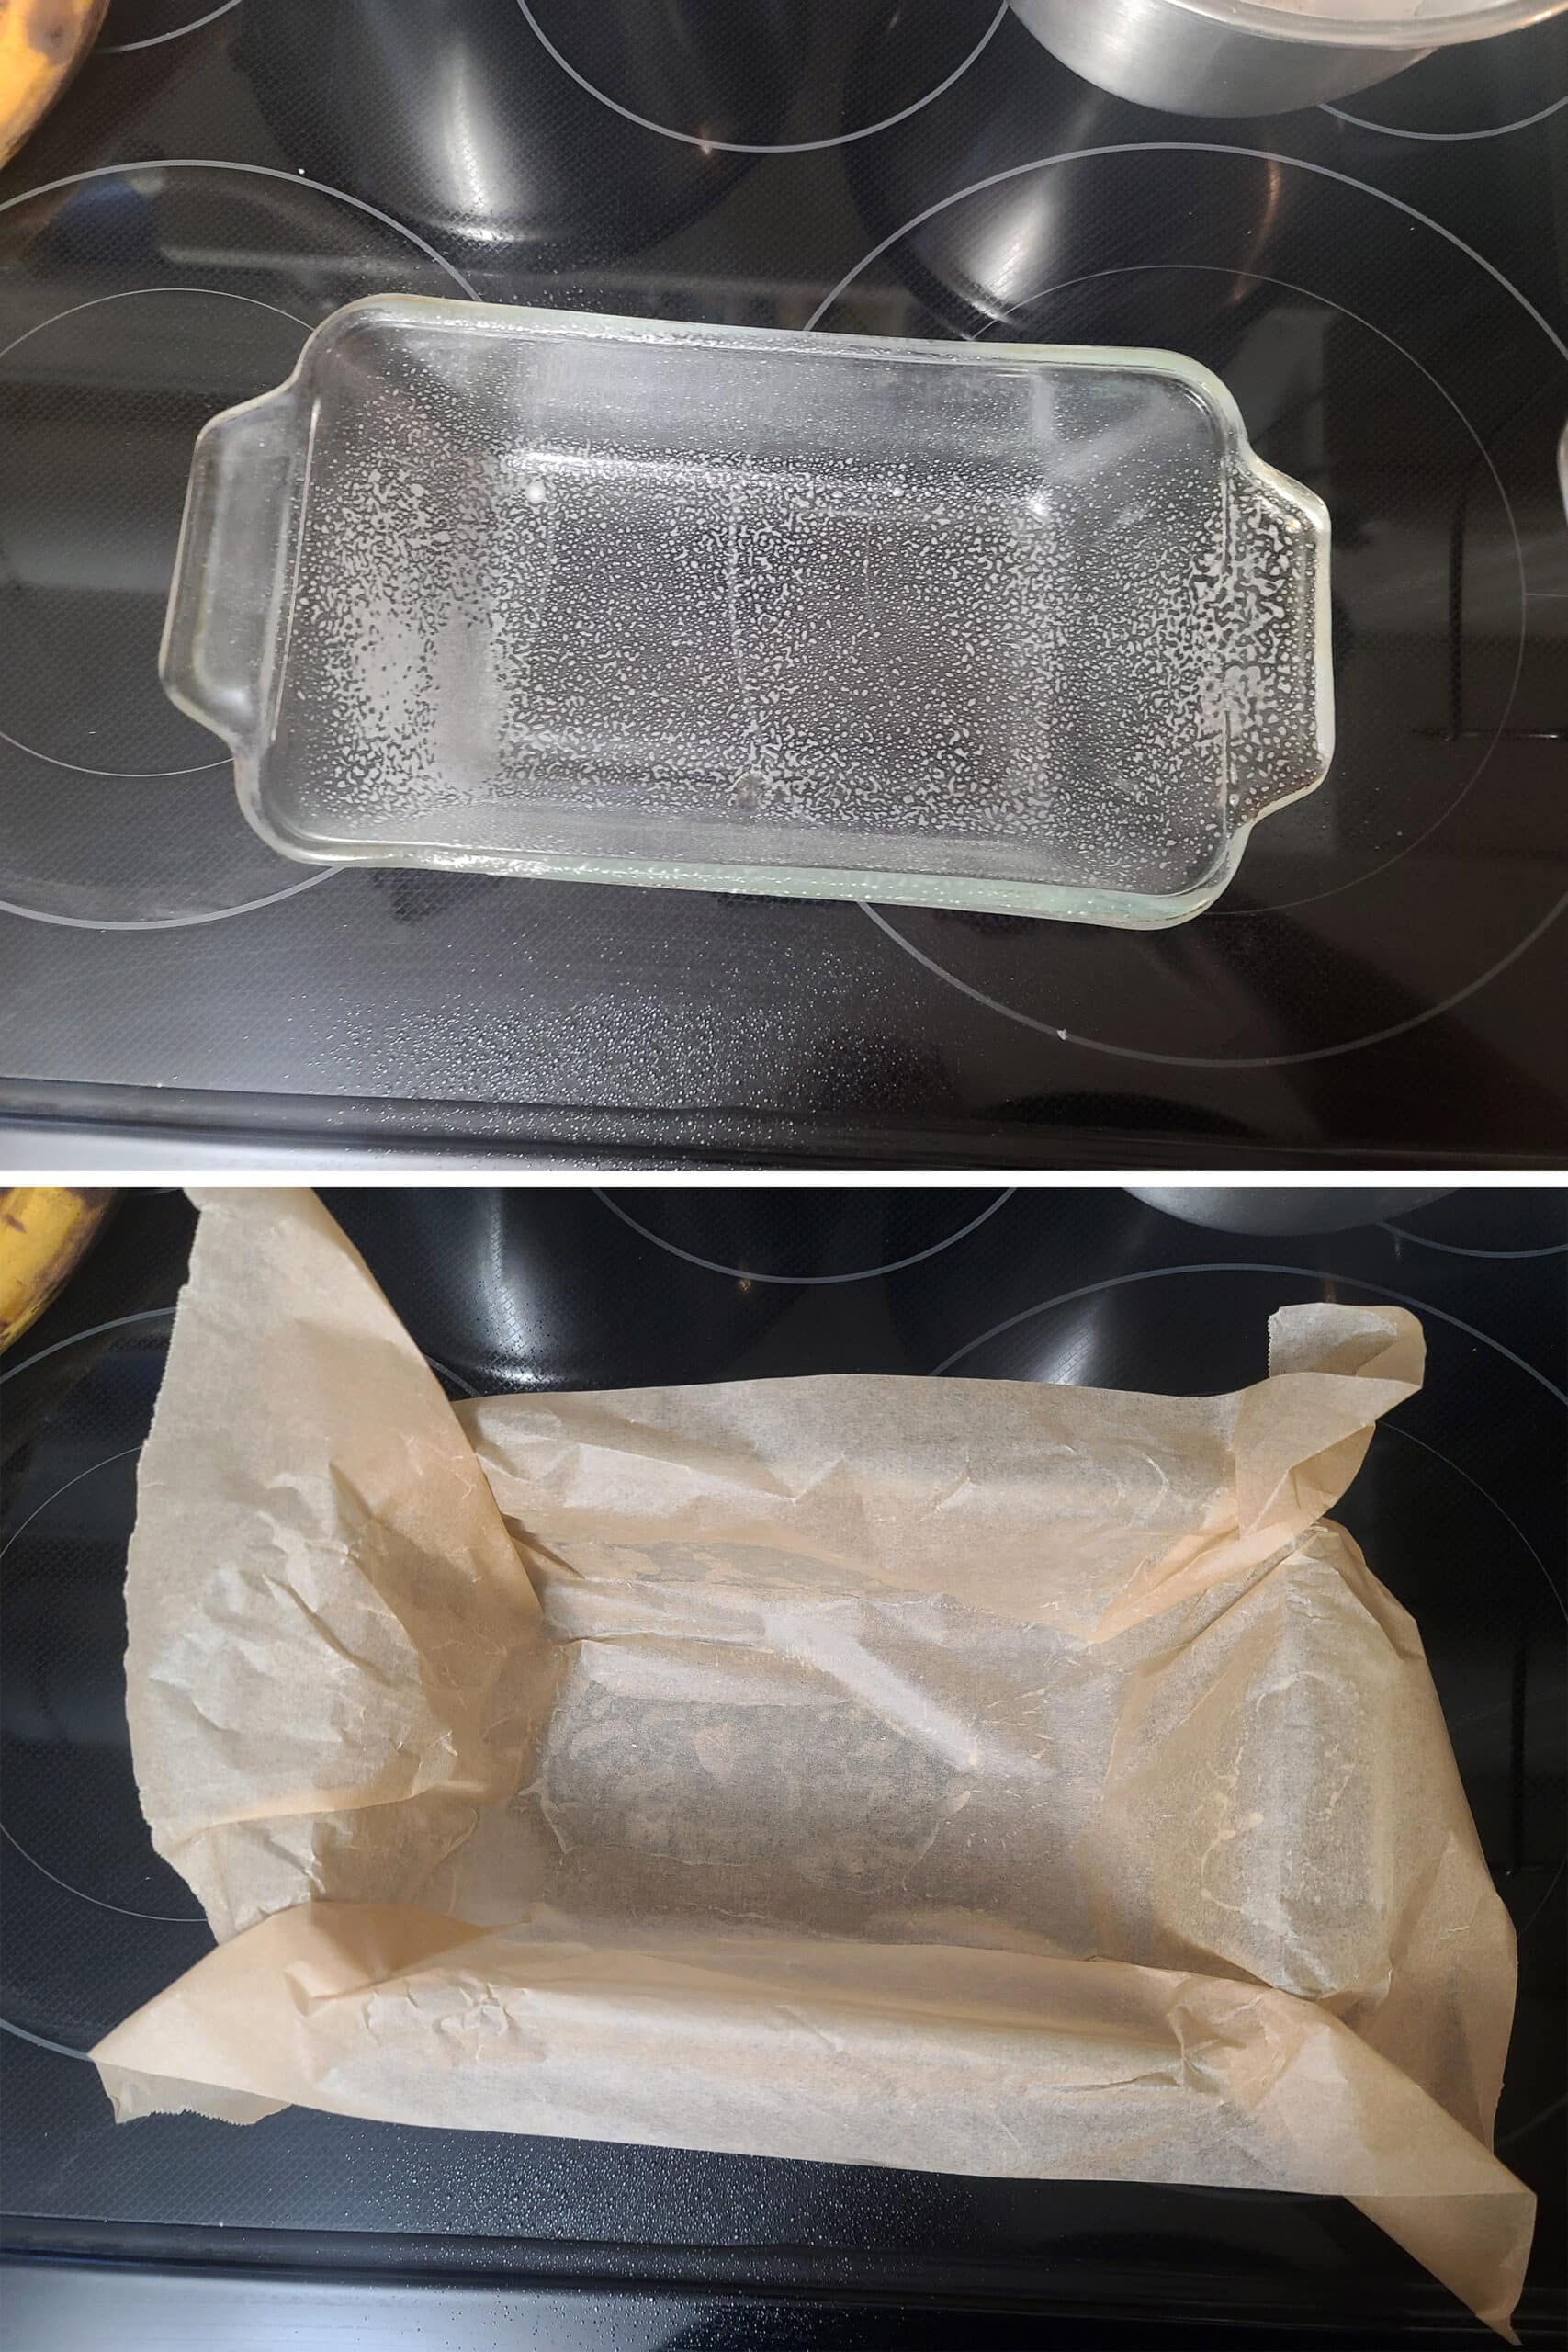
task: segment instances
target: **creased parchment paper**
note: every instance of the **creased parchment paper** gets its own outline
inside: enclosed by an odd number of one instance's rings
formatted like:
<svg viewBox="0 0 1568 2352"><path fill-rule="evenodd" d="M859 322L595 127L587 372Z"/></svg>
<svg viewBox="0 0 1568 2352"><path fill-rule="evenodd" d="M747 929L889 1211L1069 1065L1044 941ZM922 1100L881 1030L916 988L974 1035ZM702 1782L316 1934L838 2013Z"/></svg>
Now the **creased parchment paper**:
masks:
<svg viewBox="0 0 1568 2352"><path fill-rule="evenodd" d="M1345 2194L1504 2334L1523 2276L1534 2199L1489 2151L1514 1990L1512 1930L1481 1857L1416 1628L1325 1512L1357 1472L1378 1419L1420 1384L1420 1328L1397 1308L1314 1305L1271 1318L1269 1378L1237 1395L1190 1399L969 1380L842 1376L593 1395L525 1394L451 1406L355 1252L311 1194L213 1190L204 1210L141 1477L129 1573L129 1701L135 1768L153 1840L203 1901L220 1945L93 2053L120 2118L189 2109L242 2122L291 2102L376 2119L1010 2176L1190 2182Z"/></svg>

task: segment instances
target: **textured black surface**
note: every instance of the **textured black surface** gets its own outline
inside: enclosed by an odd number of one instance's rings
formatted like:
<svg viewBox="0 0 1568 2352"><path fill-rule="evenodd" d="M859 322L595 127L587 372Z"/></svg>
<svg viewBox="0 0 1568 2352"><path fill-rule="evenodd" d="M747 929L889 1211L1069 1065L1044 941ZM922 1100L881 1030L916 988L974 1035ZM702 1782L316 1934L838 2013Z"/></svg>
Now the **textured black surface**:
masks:
<svg viewBox="0 0 1568 2352"><path fill-rule="evenodd" d="M1122 2342L1118 2329L1268 2332L1268 2341L1488 2340L1376 2230L1338 2201L1081 2183L996 2182L488 2135L412 2132L292 2111L243 2132L187 2116L117 2130L82 2050L206 1947L185 1887L152 1853L134 1803L118 1662L131 1457L150 1418L190 1217L182 1201L131 1196L91 1264L93 1292L67 1294L18 1351L2 1392L14 1446L1 1542L0 2016L52 2048L6 2034L0 2146L11 2245L75 2254L380 2275L658 2281L761 2292L979 2301L974 2341L999 2304L1034 2314L1039 2341ZM1563 1364L1568 1200L1552 1193L1472 1192L1381 1227L1305 1240L1243 1240L1181 1225L1116 1193L783 1193L345 1191L326 1196L453 1391L854 1370L958 1373L1206 1392L1261 1376L1269 1311L1295 1297L1404 1297L1423 1316L1430 1350L1427 1387L1380 1430L1341 1514L1421 1627L1486 1853L1521 1933L1520 2008L1498 2127L1501 2150L1542 2199L1523 2335L1543 2344L1560 2328L1565 2260L1559 2089L1563 2075ZM915 2320L849 2304L800 2318L775 2302L686 2312L672 2342L914 2341ZM73 1331L127 1314L138 1319L68 1346Z"/></svg>
<svg viewBox="0 0 1568 2352"><path fill-rule="evenodd" d="M664 1163L683 1154L996 1166L1023 1160L1213 1162L1256 1154L1550 1162L1568 1148L1568 1070L1550 1013L1564 980L1559 907L1568 874L1568 544L1552 456L1567 410L1568 22L1440 56L1333 111L1235 123L1183 120L1111 101L1073 78L993 0L427 0L416 10L369 0L114 0L105 46L0 180L0 1109L182 1128L588 1146ZM308 327L354 295L390 288L695 318L886 332L1170 344L1221 368L1262 452L1320 490L1334 514L1339 754L1326 787L1259 828L1233 890L1196 924L1156 937L929 912L297 867L265 851L238 815L219 745L163 701L152 666L191 438L204 416L279 379Z"/></svg>
<svg viewBox="0 0 1568 2352"><path fill-rule="evenodd" d="M965 2297L952 2290L919 2299L871 2290L789 2296L756 2290L586 2286L499 2281L483 2286L379 2275L326 2279L310 2272L311 2246L293 2249L307 2275L236 2268L103 2270L81 2260L34 2262L6 2281L14 2352L85 2352L108 2334L130 2352L174 2352L241 2331L244 2342L355 2346L357 2352L389 2352L416 2335L422 2352L495 2352L498 2346L549 2352L794 2352L803 2346L901 2352L910 2346L1101 2347L1123 2352L1149 2342L1149 2323L1076 2303L1051 2316L999 2288ZM1161 2321L1161 2346L1263 2343L1280 2348L1325 2345L1335 2335L1305 2316L1269 2322L1265 2333L1239 2329L1216 2313ZM1453 2343L1461 2339L1437 2321L1410 2340ZM389 2268L400 2249L383 2245L375 2249ZM1361 2342L1388 2343L1386 2332L1362 2333ZM1367 2329L1381 2332L1381 2317L1372 2311Z"/></svg>

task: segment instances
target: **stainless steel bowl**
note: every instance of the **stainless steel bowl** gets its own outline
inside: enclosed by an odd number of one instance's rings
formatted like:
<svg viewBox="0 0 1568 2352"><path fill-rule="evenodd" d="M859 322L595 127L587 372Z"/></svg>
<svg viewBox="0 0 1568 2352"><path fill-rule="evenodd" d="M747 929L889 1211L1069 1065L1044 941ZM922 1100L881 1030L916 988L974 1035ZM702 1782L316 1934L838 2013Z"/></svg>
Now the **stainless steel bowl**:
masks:
<svg viewBox="0 0 1568 2352"><path fill-rule="evenodd" d="M1568 0L1453 0L1445 11L1414 19L1408 12L1373 19L1347 19L1282 8L1268 0L1011 0L1016 13L1043 43L1087 81L1143 106L1184 114L1232 116L1285 111L1336 99L1390 77L1440 47L1517 29L1560 13Z"/></svg>

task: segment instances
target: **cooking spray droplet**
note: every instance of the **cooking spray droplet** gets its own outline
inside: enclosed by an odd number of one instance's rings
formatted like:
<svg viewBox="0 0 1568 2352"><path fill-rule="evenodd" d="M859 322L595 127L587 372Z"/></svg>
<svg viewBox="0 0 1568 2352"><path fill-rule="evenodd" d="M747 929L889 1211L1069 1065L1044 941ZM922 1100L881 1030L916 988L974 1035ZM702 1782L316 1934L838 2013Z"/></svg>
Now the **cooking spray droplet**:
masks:
<svg viewBox="0 0 1568 2352"><path fill-rule="evenodd" d="M545 503L547 495L547 488L543 477L534 476L529 481L526 486L526 499L531 505L539 506Z"/></svg>

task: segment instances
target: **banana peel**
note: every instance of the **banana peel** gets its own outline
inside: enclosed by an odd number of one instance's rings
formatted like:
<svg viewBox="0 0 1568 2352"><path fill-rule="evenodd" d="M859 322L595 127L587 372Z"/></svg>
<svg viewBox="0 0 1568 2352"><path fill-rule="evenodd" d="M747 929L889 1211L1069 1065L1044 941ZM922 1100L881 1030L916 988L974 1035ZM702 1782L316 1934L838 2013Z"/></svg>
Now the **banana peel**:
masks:
<svg viewBox="0 0 1568 2352"><path fill-rule="evenodd" d="M36 1320L64 1283L96 1236L114 1197L113 1191L52 1187L0 1187L0 1353Z"/></svg>
<svg viewBox="0 0 1568 2352"><path fill-rule="evenodd" d="M0 0L0 166L9 160L68 82L96 38L107 10L107 0Z"/></svg>

